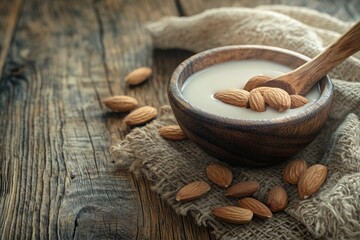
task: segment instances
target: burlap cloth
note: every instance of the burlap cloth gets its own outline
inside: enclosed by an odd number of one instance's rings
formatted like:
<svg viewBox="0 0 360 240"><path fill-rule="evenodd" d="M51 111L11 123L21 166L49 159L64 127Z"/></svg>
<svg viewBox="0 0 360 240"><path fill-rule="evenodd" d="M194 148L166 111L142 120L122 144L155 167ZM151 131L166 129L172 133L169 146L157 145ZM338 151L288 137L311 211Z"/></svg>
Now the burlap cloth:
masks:
<svg viewBox="0 0 360 240"><path fill-rule="evenodd" d="M329 119L319 135L307 148L293 158L304 158L309 164L320 163L328 166L329 172L325 183L316 195L306 200L299 200L296 187L285 184L282 179L283 164L261 169L253 169L231 166L235 183L244 180L257 180L262 188L254 196L264 202L268 191L274 184L283 185L289 194L289 205L284 212L275 214L273 218L265 221L254 218L250 224L238 226L217 221L211 214L211 208L227 205L236 205L235 199L224 198L224 191L208 181L205 173L207 164L219 161L201 150L189 140L178 142L167 141L158 136L158 130L161 126L176 123L170 108L166 106L162 108L159 118L146 126L133 129L124 141L112 147L112 152L123 167L130 166L131 171L144 174L152 184L154 190L179 214L191 214L199 225L210 227L218 239L305 239L319 238L334 239L360 239L360 66L360 61L355 55L331 72L335 88L334 105ZM326 15L303 8L279 6L263 6L255 9L237 8L225 8L210 10L192 17L171 17L148 25L155 48L181 48L197 52L202 50L225 45L238 44L259 44L283 47L313 57L333 40L350 27L351 23L343 22ZM183 185L196 180L204 180L211 184L212 189L204 198L188 203L179 203L175 201L175 194Z"/></svg>

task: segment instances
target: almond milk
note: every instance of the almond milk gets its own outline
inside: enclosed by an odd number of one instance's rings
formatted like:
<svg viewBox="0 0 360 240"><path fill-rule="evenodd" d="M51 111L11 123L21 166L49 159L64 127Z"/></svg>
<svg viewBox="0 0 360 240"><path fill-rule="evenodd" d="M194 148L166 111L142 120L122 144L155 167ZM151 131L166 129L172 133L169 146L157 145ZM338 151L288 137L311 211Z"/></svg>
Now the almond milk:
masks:
<svg viewBox="0 0 360 240"><path fill-rule="evenodd" d="M320 91L318 85L315 85L307 95L305 95L309 102L303 106L295 109L289 109L283 112L279 112L267 106L267 107L265 112L255 112L250 109L235 106L224 103L214 98L213 96L217 91L234 88L238 88L242 89L248 80L252 77L258 75L263 75L273 77L277 77L291 71L292 69L286 66L273 62L261 60L243 60L239 61L231 61L211 66L192 75L186 80L182 89L183 96L191 105L206 112L224 117L236 119L270 119L294 115L299 112L301 112L315 102L320 96Z"/></svg>

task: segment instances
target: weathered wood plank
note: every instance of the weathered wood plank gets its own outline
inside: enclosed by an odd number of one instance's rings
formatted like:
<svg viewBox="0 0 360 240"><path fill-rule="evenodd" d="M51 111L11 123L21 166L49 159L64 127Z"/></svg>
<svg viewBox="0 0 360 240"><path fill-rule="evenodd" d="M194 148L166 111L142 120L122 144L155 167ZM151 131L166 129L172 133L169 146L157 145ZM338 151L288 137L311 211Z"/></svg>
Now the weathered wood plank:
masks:
<svg viewBox="0 0 360 240"><path fill-rule="evenodd" d="M101 66L101 59L91 61L90 55L97 56L99 51L96 44L96 35L91 34L96 28L90 30L82 20L91 22L91 11L86 12L80 4L76 5L70 2L65 5L59 2L29 1L25 3L19 23L19 30L16 34L11 49L11 53L6 70L19 66L25 66L22 75L13 75L11 71L6 71L1 86L1 115L5 117L1 122L2 147L1 152L2 165L1 182L5 190L2 194L1 207L4 211L2 215L2 238L55 238L58 234L59 212L69 179L79 177L88 188L92 187L90 176L97 176L108 162L108 137L107 130L99 110L100 106L93 94L95 88L85 67L97 60ZM88 103L95 103L95 115L87 118L85 112L90 108ZM87 193L96 195L91 188ZM98 86L97 91L103 90ZM76 46L81 42L81 47ZM70 19L75 20L74 24ZM78 14L79 9L82 14Z"/></svg>
<svg viewBox="0 0 360 240"><path fill-rule="evenodd" d="M5 61L8 54L11 43L12 38L15 30L18 19L18 15L21 7L22 1L18 0L11 1L1 0L0 3L0 82L1 80L2 72L4 67Z"/></svg>
<svg viewBox="0 0 360 240"><path fill-rule="evenodd" d="M176 15L177 11L173 1L119 1L50 1L33 0L24 2L15 36L0 84L0 210L0 239L7 239L71 239L93 238L98 239L203 239L209 239L208 229L196 227L191 218L179 217L151 191L147 182L143 179L138 180L126 171L114 169L109 153L110 143L123 137L130 130L121 123L123 115L109 114L101 103L101 99L110 95L125 93L139 97L141 104L150 104L158 107L167 102L165 92L166 82L176 64L190 54L179 51L168 51L156 52L153 65L151 59L152 52L149 46L149 40L141 26L143 22L156 19L164 15ZM123 76L135 66L152 64L154 69L154 76L148 83L133 89L124 87Z"/></svg>
<svg viewBox="0 0 360 240"><path fill-rule="evenodd" d="M167 5L165 1L154 1L149 5L144 3L144 0L141 5L135 4L121 5L116 1L108 1L106 2L98 2L96 6L98 14L98 22L102 25L103 33L102 37L104 50L104 58L106 61L112 91L114 95L121 94L127 94L136 97L142 105L150 105L158 107L168 103L166 92L167 82L170 79L172 72L179 63L191 54L183 51L156 51L153 56L150 40L143 27L143 23L155 20L167 15L177 15L178 13L174 2ZM142 178L137 179L130 175L136 195L137 211L142 210L136 215L143 216L138 218L138 239L210 239L208 229L197 227L192 218L179 216L153 192L150 189L149 183ZM143 84L139 86L130 88L125 85L124 78L130 70L143 65L152 66L153 70L153 77ZM113 144L126 134L126 128L119 122L115 123L114 119L108 118ZM119 10L123 13L119 15Z"/></svg>
<svg viewBox="0 0 360 240"><path fill-rule="evenodd" d="M183 0L179 0L182 9L185 15L192 15L197 14L203 11L211 8L224 7L255 7L259 5L274 4L281 4L293 6L299 6L317 10L321 12L330 14L332 16L336 17L345 21L358 21L360 18L360 6L359 0L335 1L337 0L271 0L267 1L259 0L261 1L235 0L225 0L221 1L213 0L203 0L193 1Z"/></svg>

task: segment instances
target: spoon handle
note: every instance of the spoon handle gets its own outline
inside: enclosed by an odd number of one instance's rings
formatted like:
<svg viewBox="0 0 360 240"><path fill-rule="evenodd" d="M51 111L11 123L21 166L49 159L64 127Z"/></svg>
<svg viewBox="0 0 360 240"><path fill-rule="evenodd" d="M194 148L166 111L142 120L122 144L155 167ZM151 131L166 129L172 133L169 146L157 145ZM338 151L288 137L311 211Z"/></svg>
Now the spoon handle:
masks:
<svg viewBox="0 0 360 240"><path fill-rule="evenodd" d="M294 88L295 93L300 94L306 94L312 87L316 82L326 75L329 71L349 57L353 54L360 50L360 20L348 31L337 40L334 42L321 53L314 58L310 61L289 73L292 77L288 81Z"/></svg>

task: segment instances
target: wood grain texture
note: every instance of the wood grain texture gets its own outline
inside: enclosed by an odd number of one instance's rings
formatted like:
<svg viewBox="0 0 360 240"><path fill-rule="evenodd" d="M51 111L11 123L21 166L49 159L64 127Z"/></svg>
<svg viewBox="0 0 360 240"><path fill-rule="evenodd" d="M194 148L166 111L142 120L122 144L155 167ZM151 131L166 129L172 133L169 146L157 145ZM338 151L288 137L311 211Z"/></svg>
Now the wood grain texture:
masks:
<svg viewBox="0 0 360 240"><path fill-rule="evenodd" d="M101 1L81 0L77 1L45 0L0 0L0 169L0 239L214 239L207 229L196 226L192 217L180 217L150 189L150 183L143 178L136 179L124 169L115 168L114 159L109 153L109 147L127 134L131 130L122 123L123 114L109 113L100 102L105 97L121 94L128 94L140 100L140 104L158 107L167 103L166 85L176 65L192 53L176 50L152 52L149 38L143 28L143 23L168 15L190 14L189 5L198 6L203 1L147 0L128 1L108 0ZM125 87L124 77L134 68L145 65L153 66L153 77L142 85L132 88ZM204 4L203 9L211 6Z"/></svg>

